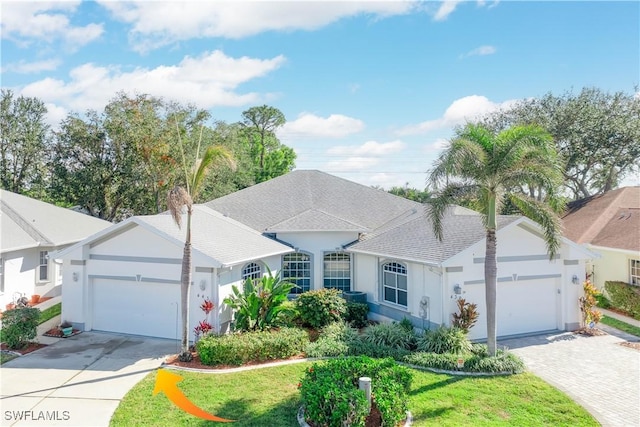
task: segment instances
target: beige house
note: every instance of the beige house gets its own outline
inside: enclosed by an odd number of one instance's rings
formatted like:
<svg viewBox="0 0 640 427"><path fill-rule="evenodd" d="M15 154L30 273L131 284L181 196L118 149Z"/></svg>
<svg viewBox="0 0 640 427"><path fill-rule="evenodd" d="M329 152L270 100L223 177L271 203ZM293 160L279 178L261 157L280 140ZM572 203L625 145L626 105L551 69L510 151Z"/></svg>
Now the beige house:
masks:
<svg viewBox="0 0 640 427"><path fill-rule="evenodd" d="M579 200L571 203L563 219L566 237L574 242L585 245L593 251L602 256L592 261L588 267L588 272L592 281L598 288L603 289L606 281L621 281L640 286L640 186L632 186L618 189L599 195Z"/></svg>

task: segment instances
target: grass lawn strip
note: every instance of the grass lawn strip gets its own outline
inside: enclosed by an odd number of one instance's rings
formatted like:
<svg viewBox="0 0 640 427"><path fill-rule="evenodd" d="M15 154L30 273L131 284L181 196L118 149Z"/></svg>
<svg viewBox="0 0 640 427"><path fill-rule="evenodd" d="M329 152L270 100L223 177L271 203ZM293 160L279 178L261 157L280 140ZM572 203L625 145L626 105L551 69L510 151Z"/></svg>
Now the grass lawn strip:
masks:
<svg viewBox="0 0 640 427"><path fill-rule="evenodd" d="M61 314L61 303L58 303L44 310L42 310L41 315L39 320L39 324L41 324Z"/></svg>
<svg viewBox="0 0 640 427"><path fill-rule="evenodd" d="M597 426L597 422L582 408L562 393L535 376L527 373L503 377L462 377L411 369L414 375L410 398L409 408L413 415L415 426L462 426L505 425L532 426L547 425L560 426L564 425ZM237 420L233 426L297 426L296 413L301 403L297 385L304 372L312 362L295 364L238 372L227 375L206 374L178 371L184 380L177 384L182 391L192 402L206 411L221 417ZM163 394L152 396L156 375L154 371L134 387L124 398L111 420L111 426L143 425L148 426L200 426L208 423L182 411L170 402Z"/></svg>
<svg viewBox="0 0 640 427"><path fill-rule="evenodd" d="M612 327L635 336L640 337L640 328L614 318L609 317L605 315L601 318L601 323Z"/></svg>

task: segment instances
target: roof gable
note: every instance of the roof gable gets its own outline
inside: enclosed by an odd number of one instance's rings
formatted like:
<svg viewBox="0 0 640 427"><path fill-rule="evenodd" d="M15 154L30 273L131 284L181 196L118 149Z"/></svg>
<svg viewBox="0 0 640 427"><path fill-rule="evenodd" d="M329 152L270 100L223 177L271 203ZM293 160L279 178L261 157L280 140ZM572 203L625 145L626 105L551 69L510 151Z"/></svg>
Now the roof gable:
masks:
<svg viewBox="0 0 640 427"><path fill-rule="evenodd" d="M636 251L640 251L640 186L625 187L602 194L583 199L570 203L563 219L563 224L566 237L581 244L588 243L599 246Z"/></svg>
<svg viewBox="0 0 640 427"><path fill-rule="evenodd" d="M41 246L50 247L61 246L79 241L112 225L110 222L106 221L77 212L4 190L0 190L0 230L2 234L2 243L1 248L3 252Z"/></svg>
<svg viewBox="0 0 640 427"><path fill-rule="evenodd" d="M393 195L382 190L372 188L322 172L313 170L298 170L208 202L207 206L249 226L258 231L262 232L285 225L299 229L326 231L325 226L317 219L324 214L327 220L330 216L333 228L343 226L345 231L352 231L354 226L372 230L410 210L418 208L422 204Z"/></svg>

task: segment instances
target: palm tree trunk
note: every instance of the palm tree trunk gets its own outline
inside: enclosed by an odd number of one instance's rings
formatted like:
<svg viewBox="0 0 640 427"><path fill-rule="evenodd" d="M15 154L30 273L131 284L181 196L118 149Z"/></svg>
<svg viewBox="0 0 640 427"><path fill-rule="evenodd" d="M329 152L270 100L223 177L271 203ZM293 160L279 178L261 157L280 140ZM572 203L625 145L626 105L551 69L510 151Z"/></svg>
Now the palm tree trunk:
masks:
<svg viewBox="0 0 640 427"><path fill-rule="evenodd" d="M485 271L485 287L487 330L487 343L489 355L493 357L496 353L497 347L496 339L497 335L496 315L497 291L497 247L496 232L495 228L488 228L486 236Z"/></svg>
<svg viewBox="0 0 640 427"><path fill-rule="evenodd" d="M181 321L182 325L181 350L180 361L191 361L191 354L189 350L189 294L191 279L192 261L191 257L192 253L191 248L191 224L192 208L187 208L187 223L185 244L183 254L183 258L181 274Z"/></svg>

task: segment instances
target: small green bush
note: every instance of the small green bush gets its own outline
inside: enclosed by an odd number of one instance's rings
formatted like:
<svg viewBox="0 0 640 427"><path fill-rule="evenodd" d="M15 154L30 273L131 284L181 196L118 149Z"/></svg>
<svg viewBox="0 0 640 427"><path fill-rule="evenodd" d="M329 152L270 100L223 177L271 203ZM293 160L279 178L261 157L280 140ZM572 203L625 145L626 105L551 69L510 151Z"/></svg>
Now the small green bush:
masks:
<svg viewBox="0 0 640 427"><path fill-rule="evenodd" d="M403 360L404 357L411 353L410 351L403 348L401 348L367 342L362 339L358 339L349 343L349 354L354 356L363 355L376 358L392 358L399 361Z"/></svg>
<svg viewBox="0 0 640 427"><path fill-rule="evenodd" d="M405 417L411 380L411 374L408 369L397 365L393 359L374 359L362 356L333 359L323 364L315 364L307 370L300 384L302 401L305 407L305 414L315 425L331 427L356 426L364 426L365 419L369 412L368 404L363 392L358 389L358 379L365 375L372 379L372 398L382 415L383 425L394 426Z"/></svg>
<svg viewBox="0 0 640 427"><path fill-rule="evenodd" d="M410 330L405 326L402 323L382 323L370 326L365 329L362 336L363 341L373 344L405 349L410 350L414 349L416 345L416 337L412 325Z"/></svg>
<svg viewBox="0 0 640 427"><path fill-rule="evenodd" d="M471 351L471 342L467 339L467 335L463 330L454 327L450 328L442 326L434 330L425 331L423 335L418 338L417 347L419 351L441 354L449 353L458 354L466 353Z"/></svg>
<svg viewBox="0 0 640 427"><path fill-rule="evenodd" d="M403 361L412 365L421 367L454 371L460 370L457 366L457 360L461 357L464 361L462 371L467 372L496 373L520 373L524 371L525 367L523 361L517 356L504 350L499 349L495 357L490 357L486 354L469 353L464 355L458 355L449 353L443 354L439 354L427 352L417 352L406 356ZM483 353L487 346L476 349L478 353Z"/></svg>
<svg viewBox="0 0 640 427"><path fill-rule="evenodd" d="M344 322L335 322L328 325L323 328L318 339L314 342L309 343L306 347L305 352L308 357L335 357L349 354L349 343L358 340L358 332L353 328Z"/></svg>
<svg viewBox="0 0 640 427"><path fill-rule="evenodd" d="M344 317L347 309L346 302L341 296L341 292L336 289L328 289L315 290L306 292L298 296L296 303L300 319L305 326L309 326L313 328L321 328L333 322L341 321Z"/></svg>
<svg viewBox="0 0 640 427"><path fill-rule="evenodd" d="M368 304L364 303L358 303L348 302L346 311L345 320L350 323L352 327L358 328L362 328L368 325L368 316L369 308Z"/></svg>
<svg viewBox="0 0 640 427"><path fill-rule="evenodd" d="M22 307L4 311L2 316L1 341L6 343L7 347L11 349L19 349L27 345L33 339L37 336L37 325L38 327L41 312L38 308L30 307Z"/></svg>
<svg viewBox="0 0 640 427"><path fill-rule="evenodd" d="M414 331L414 327L413 323L410 318L404 317L403 318L399 323L398 321L398 325L405 329L407 331L411 333L415 332Z"/></svg>
<svg viewBox="0 0 640 427"><path fill-rule="evenodd" d="M601 293L595 296L597 302L597 306L604 309L608 309L612 307L612 305L610 301L606 296Z"/></svg>
<svg viewBox="0 0 640 427"><path fill-rule="evenodd" d="M199 340L196 346L201 362L206 365L240 365L250 362L263 362L271 360L288 358L302 353L309 342L308 334L303 330L295 328L283 328L279 330L262 331L216 336L208 336Z"/></svg>
<svg viewBox="0 0 640 427"><path fill-rule="evenodd" d="M607 281L605 284L605 289L610 299L612 306L628 313L635 319L640 320L640 287L621 282L611 281Z"/></svg>

